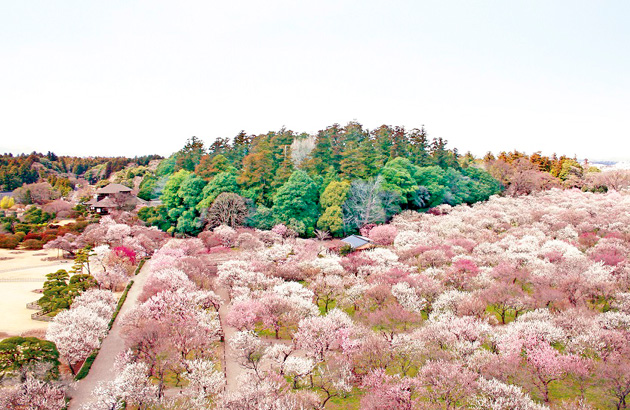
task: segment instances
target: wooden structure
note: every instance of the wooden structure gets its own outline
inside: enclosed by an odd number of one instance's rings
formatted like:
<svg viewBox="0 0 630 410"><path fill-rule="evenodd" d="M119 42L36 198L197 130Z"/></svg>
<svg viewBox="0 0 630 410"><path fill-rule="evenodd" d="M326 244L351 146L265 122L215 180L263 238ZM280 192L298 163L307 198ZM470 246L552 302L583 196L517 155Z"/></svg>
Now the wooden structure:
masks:
<svg viewBox="0 0 630 410"><path fill-rule="evenodd" d="M98 189L92 199L86 203L93 212L103 215L108 214L111 209L121 209L128 205L135 207L137 199L132 193L132 189L126 186L119 184L113 183Z"/></svg>

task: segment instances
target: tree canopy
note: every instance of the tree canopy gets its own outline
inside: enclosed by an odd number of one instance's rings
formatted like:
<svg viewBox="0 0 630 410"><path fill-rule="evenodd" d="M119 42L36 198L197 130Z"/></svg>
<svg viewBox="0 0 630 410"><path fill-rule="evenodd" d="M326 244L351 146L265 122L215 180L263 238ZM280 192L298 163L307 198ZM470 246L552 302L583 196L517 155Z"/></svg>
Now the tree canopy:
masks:
<svg viewBox="0 0 630 410"><path fill-rule="evenodd" d="M59 374L59 353L54 343L50 341L39 339L35 337L26 337L14 336L0 341L0 378L8 373L16 373L28 366L34 365L38 363L50 363L50 368L46 375L51 378L57 378Z"/></svg>
<svg viewBox="0 0 630 410"><path fill-rule="evenodd" d="M440 138L430 140L424 128L407 130L403 127L385 125L369 131L355 121L344 126L334 124L312 135L284 129L253 136L241 131L234 139L218 138L206 148L199 138L190 138L184 147L159 165L154 176L149 176L140 188L145 197L158 190L158 177L167 178L161 192L162 208L140 211L139 216L146 222L165 230L194 235L206 226L209 220L204 214L223 193L232 193L245 198L249 209L246 223L259 229L283 223L303 235L312 235L316 227L338 236L360 229L362 224L387 221L392 215L404 209L423 210L445 203L453 205L484 200L501 191L502 185L479 166L472 155L460 156L457 150L447 148L447 141ZM565 174L572 172L568 165Z"/></svg>

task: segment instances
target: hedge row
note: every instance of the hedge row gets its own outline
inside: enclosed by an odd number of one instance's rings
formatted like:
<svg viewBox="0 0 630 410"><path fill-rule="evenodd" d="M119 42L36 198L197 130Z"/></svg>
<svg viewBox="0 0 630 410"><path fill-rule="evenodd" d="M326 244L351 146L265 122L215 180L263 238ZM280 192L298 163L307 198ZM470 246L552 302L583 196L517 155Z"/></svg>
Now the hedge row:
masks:
<svg viewBox="0 0 630 410"><path fill-rule="evenodd" d="M142 259L139 263L137 269L136 267L135 275L138 275L143 266L147 260L148 259Z"/></svg>

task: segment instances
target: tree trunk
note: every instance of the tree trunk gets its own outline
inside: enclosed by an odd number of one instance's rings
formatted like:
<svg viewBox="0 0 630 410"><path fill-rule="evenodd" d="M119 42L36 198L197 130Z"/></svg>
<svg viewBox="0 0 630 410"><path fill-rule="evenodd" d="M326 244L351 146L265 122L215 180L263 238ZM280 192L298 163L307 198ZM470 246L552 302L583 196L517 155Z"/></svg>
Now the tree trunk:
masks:
<svg viewBox="0 0 630 410"><path fill-rule="evenodd" d="M548 384L546 384L545 383L543 392L544 400L545 403L549 403L549 391Z"/></svg>
<svg viewBox="0 0 630 410"><path fill-rule="evenodd" d="M321 405L321 409L324 409L326 404L330 399L332 396L329 391L324 390L327 395L327 396L324 400Z"/></svg>

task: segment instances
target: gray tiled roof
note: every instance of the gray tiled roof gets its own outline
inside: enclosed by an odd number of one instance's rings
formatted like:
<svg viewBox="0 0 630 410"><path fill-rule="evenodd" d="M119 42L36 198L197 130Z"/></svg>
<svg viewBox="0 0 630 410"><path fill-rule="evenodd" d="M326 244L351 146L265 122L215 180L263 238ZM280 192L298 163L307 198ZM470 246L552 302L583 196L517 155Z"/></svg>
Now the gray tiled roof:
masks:
<svg viewBox="0 0 630 410"><path fill-rule="evenodd" d="M352 248L357 248L367 244L371 243L371 239L358 235L352 235L348 237L341 240L351 245Z"/></svg>
<svg viewBox="0 0 630 410"><path fill-rule="evenodd" d="M128 187L121 184L113 183L111 183L106 186L101 188L96 191L99 194L113 194L121 192L130 192L133 190L132 189Z"/></svg>
<svg viewBox="0 0 630 410"><path fill-rule="evenodd" d="M107 197L97 202L92 205L95 208L111 208L116 207L116 204L109 198Z"/></svg>

